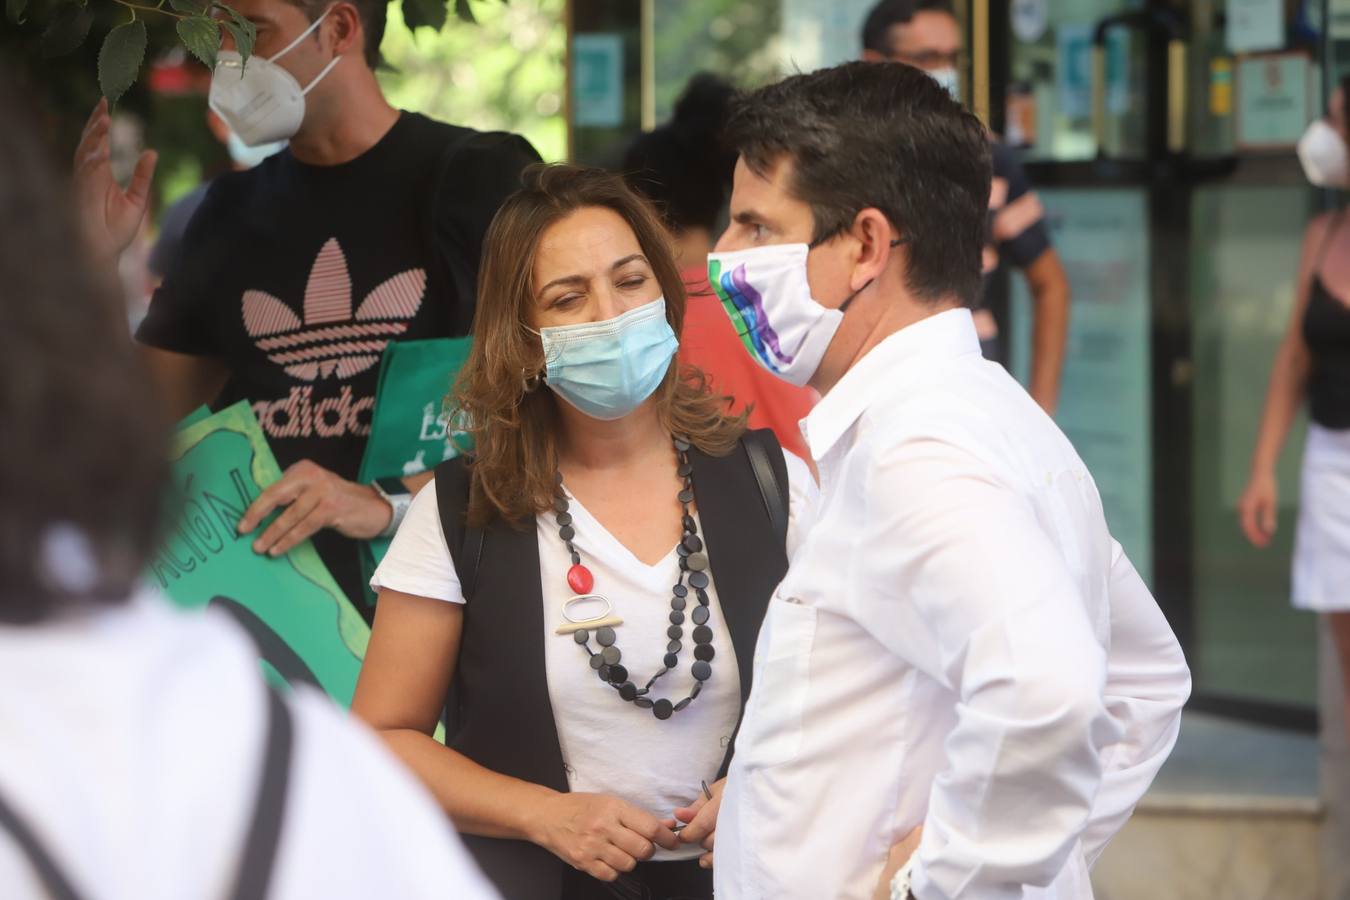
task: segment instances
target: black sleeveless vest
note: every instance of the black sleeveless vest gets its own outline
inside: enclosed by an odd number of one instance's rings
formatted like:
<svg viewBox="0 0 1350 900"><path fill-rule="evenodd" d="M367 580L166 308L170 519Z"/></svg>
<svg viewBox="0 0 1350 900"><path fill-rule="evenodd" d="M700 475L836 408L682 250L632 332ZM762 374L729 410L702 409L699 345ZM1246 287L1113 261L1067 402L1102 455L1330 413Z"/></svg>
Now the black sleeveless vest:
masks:
<svg viewBox="0 0 1350 900"><path fill-rule="evenodd" d="M449 716L453 729L446 739L449 746L490 770L564 792L568 787L545 674L545 629L536 526L532 520L520 528L498 520L476 535L464 526L470 474L461 458L437 466L435 486L445 536L468 596ZM775 498L787 511L787 471L781 448L770 430L746 432L737 450L721 458L690 450L696 500L713 579L737 657L743 708L751 687L754 648L770 596L788 569L781 522L776 528L770 507ZM559 900L564 863L549 851L527 842L463 835L466 847L506 900ZM748 445L754 443L770 464L778 497L762 491ZM735 741L724 759L720 775L726 774Z"/></svg>

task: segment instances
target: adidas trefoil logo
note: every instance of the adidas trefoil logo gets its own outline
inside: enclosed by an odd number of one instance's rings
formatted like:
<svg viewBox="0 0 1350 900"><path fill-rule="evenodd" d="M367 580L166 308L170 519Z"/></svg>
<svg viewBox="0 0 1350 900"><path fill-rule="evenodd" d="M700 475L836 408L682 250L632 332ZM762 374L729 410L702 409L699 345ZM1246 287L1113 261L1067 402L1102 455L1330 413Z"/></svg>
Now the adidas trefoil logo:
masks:
<svg viewBox="0 0 1350 900"><path fill-rule="evenodd" d="M427 277L423 268L406 270L377 285L363 300L353 316L352 285L345 254L336 238L330 238L322 247L312 266L304 296L303 323L285 303L264 291L247 290L241 298L244 327L257 346L294 378L307 381L331 378L345 379L375 366L389 340L404 333L423 302Z"/></svg>

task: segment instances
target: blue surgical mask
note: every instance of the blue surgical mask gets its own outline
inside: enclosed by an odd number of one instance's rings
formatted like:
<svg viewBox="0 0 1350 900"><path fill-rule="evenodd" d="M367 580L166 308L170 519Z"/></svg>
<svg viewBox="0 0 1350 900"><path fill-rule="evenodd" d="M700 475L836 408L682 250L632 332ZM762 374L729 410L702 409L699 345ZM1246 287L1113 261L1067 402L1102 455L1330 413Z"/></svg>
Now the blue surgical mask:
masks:
<svg viewBox="0 0 1350 900"><path fill-rule="evenodd" d="M927 74L946 90L954 100L960 101L960 78L958 70L952 67L947 67L941 69L928 71Z"/></svg>
<svg viewBox="0 0 1350 900"><path fill-rule="evenodd" d="M546 362L546 383L559 396L585 414L599 420L617 420L628 415L652 395L665 377L679 343L667 320L664 297L608 320L542 328L539 332Z"/></svg>

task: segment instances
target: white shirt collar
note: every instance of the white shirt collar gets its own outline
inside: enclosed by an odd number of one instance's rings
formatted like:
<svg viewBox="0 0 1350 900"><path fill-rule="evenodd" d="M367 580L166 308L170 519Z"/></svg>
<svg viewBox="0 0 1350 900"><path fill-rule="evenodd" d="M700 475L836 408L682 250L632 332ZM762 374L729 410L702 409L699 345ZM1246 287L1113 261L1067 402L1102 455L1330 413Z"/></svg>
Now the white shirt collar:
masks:
<svg viewBox="0 0 1350 900"><path fill-rule="evenodd" d="M920 371L908 363L918 359L946 359L970 353L980 353L980 346L970 309L958 308L942 311L905 327L886 338L850 368L801 423L813 459L820 461L862 415L884 388L889 391L901 386Z"/></svg>

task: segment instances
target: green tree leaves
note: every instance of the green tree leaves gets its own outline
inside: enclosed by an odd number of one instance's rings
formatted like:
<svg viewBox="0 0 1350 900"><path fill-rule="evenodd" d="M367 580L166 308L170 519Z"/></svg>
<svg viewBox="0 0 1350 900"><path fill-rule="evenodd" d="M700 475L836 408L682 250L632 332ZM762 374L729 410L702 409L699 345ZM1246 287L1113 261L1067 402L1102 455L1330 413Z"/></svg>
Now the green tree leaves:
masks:
<svg viewBox="0 0 1350 900"><path fill-rule="evenodd" d="M231 35L236 49L244 60L248 59L252 54L256 36L256 27L253 22L245 18L231 7L216 3L215 8L226 13L229 18L221 21L222 27Z"/></svg>
<svg viewBox="0 0 1350 900"><path fill-rule="evenodd" d="M98 77L101 90L110 102L115 103L134 82L144 58L147 42L146 24L138 19L113 28L104 39L98 58Z"/></svg>
<svg viewBox="0 0 1350 900"><path fill-rule="evenodd" d="M428 27L435 31L439 31L444 25L447 20L447 0L402 0L401 5L405 23L410 30L415 30L420 27ZM457 3L464 0L456 0Z"/></svg>
<svg viewBox="0 0 1350 900"><path fill-rule="evenodd" d="M219 24L216 20L197 15L193 15L178 21L176 28L179 37L187 49L210 69L215 70L216 56L221 44L221 36Z"/></svg>
<svg viewBox="0 0 1350 900"><path fill-rule="evenodd" d="M88 35L94 19L93 11L82 5L71 3L62 7L49 24L42 36L42 52L44 57L50 58L64 55L74 51L82 44Z"/></svg>
<svg viewBox="0 0 1350 900"><path fill-rule="evenodd" d="M107 17L101 10L121 9L130 13L130 20L111 29L103 40L98 57L98 79L101 90L114 103L133 85L145 60L150 36L145 23L137 15L173 18L177 36L187 50L209 68L214 68L224 36L228 34L235 48L246 61L252 55L256 39L256 26L222 0L47 0L30 7L30 0L4 0L6 18L17 24L24 24L26 14L35 9L39 27L46 22L41 38L41 51L46 58L68 54L83 44L96 20L105 21ZM476 20L470 0L399 0L404 20L411 30L425 27L440 32L450 17L451 8L458 19L473 24Z"/></svg>

